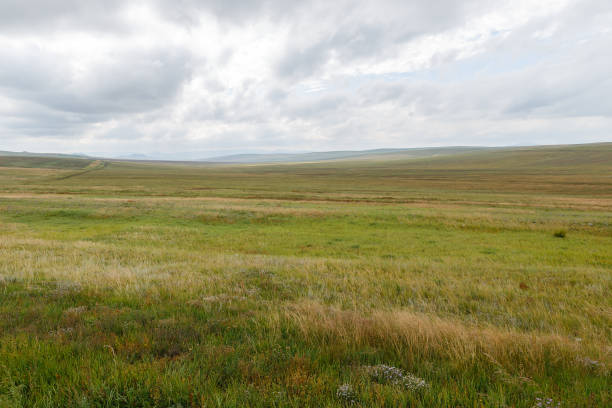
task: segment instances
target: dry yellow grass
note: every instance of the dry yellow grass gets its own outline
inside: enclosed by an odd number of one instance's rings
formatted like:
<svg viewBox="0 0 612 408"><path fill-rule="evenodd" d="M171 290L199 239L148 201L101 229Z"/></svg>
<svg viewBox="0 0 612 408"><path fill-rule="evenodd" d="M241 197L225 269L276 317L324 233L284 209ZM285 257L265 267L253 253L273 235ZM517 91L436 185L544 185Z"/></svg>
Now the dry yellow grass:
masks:
<svg viewBox="0 0 612 408"><path fill-rule="evenodd" d="M387 311L377 311L367 314L355 311L343 310L310 302L305 302L292 305L284 310L282 318L272 318L280 322L284 317L297 323L304 336L314 344L340 343L349 347L360 347L367 346L391 349L413 363L424 360L446 359L468 365L484 360L489 360L505 370L516 373L524 370L523 375L542 374L549 364L576 367L587 356L602 363L596 368L607 375L612 359L612 350L609 345L588 343L580 339L545 333L527 333L492 327L469 326L462 322L403 310Z"/></svg>

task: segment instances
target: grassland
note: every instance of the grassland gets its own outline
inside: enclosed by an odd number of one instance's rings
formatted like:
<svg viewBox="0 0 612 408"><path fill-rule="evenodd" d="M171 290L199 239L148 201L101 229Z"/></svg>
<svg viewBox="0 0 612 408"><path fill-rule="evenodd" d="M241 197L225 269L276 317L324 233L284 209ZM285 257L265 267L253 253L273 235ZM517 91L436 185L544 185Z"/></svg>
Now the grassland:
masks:
<svg viewBox="0 0 612 408"><path fill-rule="evenodd" d="M32 158L3 157L0 166L0 407L161 407L302 406L534 407L540 398L551 398L563 407L603 407L612 405L612 159L612 144L504 149L419 159L393 158L304 164L210 165L108 161L54 160L53 165L36 164ZM425 381L423 388L372 373L372 365L394 366Z"/></svg>

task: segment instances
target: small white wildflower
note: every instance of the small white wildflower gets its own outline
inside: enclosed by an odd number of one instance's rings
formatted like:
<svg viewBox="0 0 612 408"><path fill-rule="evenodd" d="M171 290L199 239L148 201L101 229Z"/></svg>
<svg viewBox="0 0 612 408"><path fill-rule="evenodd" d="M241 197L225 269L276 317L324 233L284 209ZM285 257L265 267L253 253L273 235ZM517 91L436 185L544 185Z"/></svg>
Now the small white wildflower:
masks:
<svg viewBox="0 0 612 408"><path fill-rule="evenodd" d="M536 397L536 402L533 408L560 408L562 404L558 401L556 401L551 398L542 398Z"/></svg>
<svg viewBox="0 0 612 408"><path fill-rule="evenodd" d="M357 403L357 396L350 384L345 383L339 386L336 392L337 398L346 404L352 405Z"/></svg>
<svg viewBox="0 0 612 408"><path fill-rule="evenodd" d="M63 315L70 316L77 316L87 311L87 307L85 306L77 306L79 307L74 307L66 309L63 311Z"/></svg>
<svg viewBox="0 0 612 408"><path fill-rule="evenodd" d="M74 332L74 328L70 327L66 327L68 328L58 328L57 330L53 330L49 332L49 335L59 337L72 334Z"/></svg>
<svg viewBox="0 0 612 408"><path fill-rule="evenodd" d="M582 357L584 358L577 358L578 362L585 366L585 367L594 369L604 365L602 363L596 360L591 359L587 357Z"/></svg>
<svg viewBox="0 0 612 408"><path fill-rule="evenodd" d="M391 366L381 364L374 366L368 366L364 367L365 370L369 375L371 379L379 383L401 386L412 391L416 391L428 387L428 384L422 379L410 373L406 373L401 369Z"/></svg>

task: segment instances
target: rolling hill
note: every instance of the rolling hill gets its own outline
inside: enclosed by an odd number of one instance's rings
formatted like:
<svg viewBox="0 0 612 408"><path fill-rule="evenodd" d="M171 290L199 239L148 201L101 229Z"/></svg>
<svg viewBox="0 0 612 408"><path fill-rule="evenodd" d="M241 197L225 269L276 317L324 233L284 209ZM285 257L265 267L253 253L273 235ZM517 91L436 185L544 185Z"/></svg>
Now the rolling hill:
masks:
<svg viewBox="0 0 612 408"><path fill-rule="evenodd" d="M4 156L0 155L0 167L36 168L59 169L68 169L73 170L85 168L94 161L91 159L81 158L69 156L30 156L8 155Z"/></svg>
<svg viewBox="0 0 612 408"><path fill-rule="evenodd" d="M429 157L460 153L480 151L490 149L485 147L435 147L431 148L382 149L356 151L334 151L320 152L298 153L253 154L243 154L213 157L199 160L203 162L230 163L279 163L302 162L314 162L336 160L349 160L353 159L368 160L383 159L389 157L401 157L406 158Z"/></svg>

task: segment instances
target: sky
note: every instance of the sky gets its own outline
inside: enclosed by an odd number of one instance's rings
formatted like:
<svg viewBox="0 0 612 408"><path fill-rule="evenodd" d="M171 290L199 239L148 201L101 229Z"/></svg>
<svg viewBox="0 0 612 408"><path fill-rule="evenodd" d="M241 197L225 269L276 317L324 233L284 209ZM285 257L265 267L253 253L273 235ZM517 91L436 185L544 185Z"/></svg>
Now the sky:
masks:
<svg viewBox="0 0 612 408"><path fill-rule="evenodd" d="M138 154L167 159L195 159L235 153L292 152L470 145L492 146L579 143L612 141L612 3L608 0L350 0L297 1L285 0L159 0L141 1L103 0L1 0L0 5L0 150L75 153L111 156Z"/></svg>

